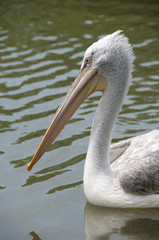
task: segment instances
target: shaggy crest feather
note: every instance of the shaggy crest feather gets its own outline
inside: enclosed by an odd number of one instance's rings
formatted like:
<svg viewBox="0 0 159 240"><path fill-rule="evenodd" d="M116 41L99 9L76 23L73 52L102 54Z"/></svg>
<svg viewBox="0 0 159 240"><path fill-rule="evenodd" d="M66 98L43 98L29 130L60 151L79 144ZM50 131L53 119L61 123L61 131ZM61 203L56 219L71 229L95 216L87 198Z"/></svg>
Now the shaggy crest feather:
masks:
<svg viewBox="0 0 159 240"><path fill-rule="evenodd" d="M122 52L127 53L128 61L129 59L130 64L132 64L134 60L134 55L132 47L128 39L122 32L124 32L121 30L119 30L111 34L107 35L91 45L86 51L85 53L84 60L87 56L88 57L95 53L101 53L101 51L103 55L110 52L112 54L113 52L116 53Z"/></svg>

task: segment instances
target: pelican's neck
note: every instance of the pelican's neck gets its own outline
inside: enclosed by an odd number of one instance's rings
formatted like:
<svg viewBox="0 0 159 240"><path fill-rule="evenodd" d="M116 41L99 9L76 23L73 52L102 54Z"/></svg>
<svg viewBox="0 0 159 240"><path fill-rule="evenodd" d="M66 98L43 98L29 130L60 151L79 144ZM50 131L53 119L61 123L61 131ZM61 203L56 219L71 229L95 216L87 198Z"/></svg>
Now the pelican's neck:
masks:
<svg viewBox="0 0 159 240"><path fill-rule="evenodd" d="M109 83L108 84L107 89L104 95L101 97L99 105L94 118L91 133L89 145L85 164L85 174L96 174L94 175L100 174L109 175L109 176L112 174L108 157L109 155L109 149L111 141L112 133L115 122L115 121L120 110L121 105L125 94L126 84L122 86L122 85L117 86L116 84L114 87L113 81Z"/></svg>

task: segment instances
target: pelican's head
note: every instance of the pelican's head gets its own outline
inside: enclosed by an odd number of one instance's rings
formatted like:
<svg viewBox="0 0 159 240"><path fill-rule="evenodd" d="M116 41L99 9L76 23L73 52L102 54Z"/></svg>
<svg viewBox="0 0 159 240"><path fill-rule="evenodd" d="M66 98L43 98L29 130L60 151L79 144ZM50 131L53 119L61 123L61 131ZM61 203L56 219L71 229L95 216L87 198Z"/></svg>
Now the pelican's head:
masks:
<svg viewBox="0 0 159 240"><path fill-rule="evenodd" d="M122 31L118 31L105 37L94 43L86 50L81 67L81 69L71 88L67 94L64 100L58 109L53 120L50 125L45 134L32 160L27 167L29 172L33 166L41 157L49 147L56 138L77 109L86 98L91 94L96 91L100 91L104 94L106 90L108 84L118 78L117 76L126 74L126 77L121 78L122 84L126 84L123 79L129 79L131 74L132 68L133 57L131 45L129 44L128 39L120 32Z"/></svg>
<svg viewBox="0 0 159 240"><path fill-rule="evenodd" d="M122 34L120 29L112 34L107 35L91 45L86 51L83 60L82 64L81 69L87 66L86 62L90 63L87 65L90 67L98 70L98 74L105 77L107 81L111 81L119 79L119 75L122 75L127 74L130 76L133 69L133 65L134 57L131 45L130 44L127 37ZM130 77L125 78L130 80Z"/></svg>

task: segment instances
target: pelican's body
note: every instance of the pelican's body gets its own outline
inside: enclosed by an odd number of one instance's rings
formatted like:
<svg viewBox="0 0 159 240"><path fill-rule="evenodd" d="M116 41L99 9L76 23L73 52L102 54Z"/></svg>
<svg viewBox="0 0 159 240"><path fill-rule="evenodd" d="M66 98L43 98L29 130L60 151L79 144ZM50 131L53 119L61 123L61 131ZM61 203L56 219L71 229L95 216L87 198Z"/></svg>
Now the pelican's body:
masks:
<svg viewBox="0 0 159 240"><path fill-rule="evenodd" d="M111 207L134 208L148 208L159 207L159 154L158 147L159 131L155 130L148 133L122 141L118 143L111 145L109 153L110 169L105 175L105 168L103 172L99 168L93 170L92 163L92 159L93 158L89 159L89 155L86 159L84 175L84 184L85 194L88 201L95 205Z"/></svg>
<svg viewBox="0 0 159 240"><path fill-rule="evenodd" d="M30 164L28 166L28 171L37 162L57 136L79 106L93 91L102 91L103 95L101 99L93 122L88 150L84 170L84 189L87 200L91 203L96 205L113 207L132 208L138 207L143 208L159 207L159 132L158 130L111 145L111 140L113 128L117 116L122 105L123 99L127 91L133 66L133 54L131 46L125 36L121 34L120 30L92 44L86 51L80 72L72 87L68 93L63 103L59 108L40 145Z"/></svg>

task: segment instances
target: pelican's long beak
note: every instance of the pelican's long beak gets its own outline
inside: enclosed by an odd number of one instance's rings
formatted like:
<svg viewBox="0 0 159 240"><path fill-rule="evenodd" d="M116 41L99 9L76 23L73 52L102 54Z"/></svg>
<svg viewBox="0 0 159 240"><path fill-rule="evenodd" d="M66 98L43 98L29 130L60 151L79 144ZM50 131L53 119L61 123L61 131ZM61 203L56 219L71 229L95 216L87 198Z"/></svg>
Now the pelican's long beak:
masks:
<svg viewBox="0 0 159 240"><path fill-rule="evenodd" d="M98 70L94 68L89 68L85 69L82 69L77 77L74 82L71 88L67 94L64 100L58 109L53 120L47 130L34 156L30 163L29 163L27 167L28 171L30 171L35 163L37 162L46 151L59 134L69 120L77 109L86 98L95 91L101 91L104 93L105 90L107 85L106 80L103 76L99 75L98 74Z"/></svg>

